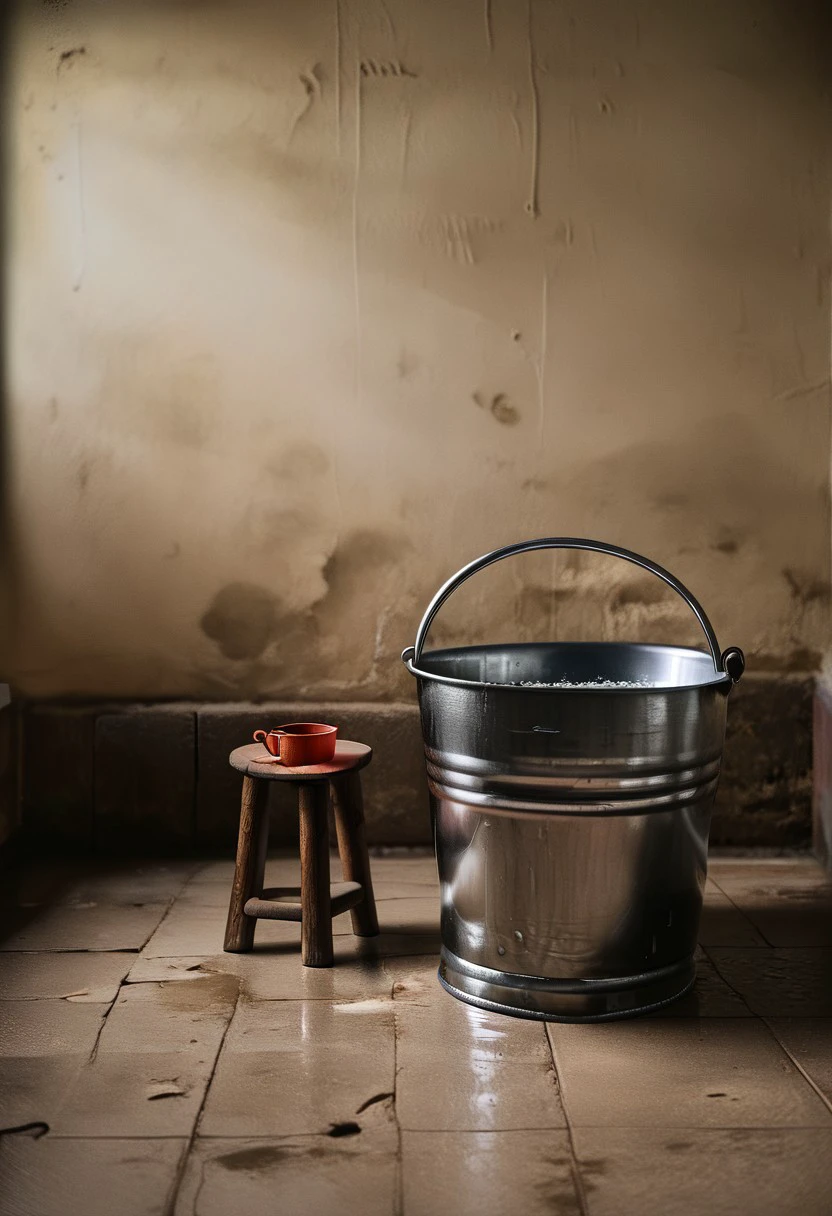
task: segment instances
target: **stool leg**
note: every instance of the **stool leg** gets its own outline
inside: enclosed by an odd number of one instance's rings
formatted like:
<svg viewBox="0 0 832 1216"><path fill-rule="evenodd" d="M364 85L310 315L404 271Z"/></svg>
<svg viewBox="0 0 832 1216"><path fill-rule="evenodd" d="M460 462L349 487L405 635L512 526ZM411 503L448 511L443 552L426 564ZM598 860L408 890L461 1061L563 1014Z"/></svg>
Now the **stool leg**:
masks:
<svg viewBox="0 0 832 1216"><path fill-rule="evenodd" d="M333 798L338 847L345 880L359 882L364 890L364 899L351 910L353 932L358 936L376 936L379 931L364 824L363 801L360 776L357 772L350 772L332 781Z"/></svg>
<svg viewBox="0 0 832 1216"><path fill-rule="evenodd" d="M326 782L311 782L299 786L300 845L301 871L301 909L302 963L310 967L327 967L333 965L333 952L330 889L328 820L328 787Z"/></svg>
<svg viewBox="0 0 832 1216"><path fill-rule="evenodd" d="M236 864L223 949L227 952L246 952L252 949L257 919L245 915L244 906L249 898L260 895L263 885L269 826L267 805L268 787L266 782L245 776L243 782Z"/></svg>

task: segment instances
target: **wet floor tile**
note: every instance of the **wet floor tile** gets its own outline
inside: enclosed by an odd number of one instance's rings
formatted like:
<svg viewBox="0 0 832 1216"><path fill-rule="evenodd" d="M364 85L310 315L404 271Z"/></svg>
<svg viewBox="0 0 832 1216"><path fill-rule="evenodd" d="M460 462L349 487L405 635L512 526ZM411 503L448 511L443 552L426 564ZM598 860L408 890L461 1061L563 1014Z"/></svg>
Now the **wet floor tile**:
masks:
<svg viewBox="0 0 832 1216"><path fill-rule="evenodd" d="M142 1137L191 1136L204 1099L217 1053L204 1048L199 1051L149 1052L111 1052L98 1055L93 1062L85 1062L68 1086L64 1099L51 1122L51 1135L58 1137Z"/></svg>
<svg viewBox="0 0 832 1216"><path fill-rule="evenodd" d="M370 861L374 882L391 882L395 884L417 884L421 886L438 886L437 866L432 853L414 856L408 852L401 855L371 856ZM235 871L233 859L201 862L188 885L189 891L195 883L227 883L229 888ZM266 885L277 885L283 882L299 882L299 863L296 855L269 856L266 867ZM338 865L337 855L333 852L331 856L331 870L336 873Z"/></svg>
<svg viewBox="0 0 832 1216"><path fill-rule="evenodd" d="M335 963L332 968L309 968L302 965L299 953L277 957L265 968L260 961L248 956L242 959L238 971L244 993L251 1000L294 999L323 999L337 1002L391 996L391 982L383 967L383 960L376 958L365 959L356 953L356 946L352 939L336 938L334 943Z"/></svg>
<svg viewBox="0 0 832 1216"><path fill-rule="evenodd" d="M574 1132L575 1146L591 1216L699 1216L783 1216L794 1213L803 1216L829 1216L832 1187L832 1131L825 1129L706 1130L683 1128L678 1130L577 1128Z"/></svg>
<svg viewBox="0 0 832 1216"><path fill-rule="evenodd" d="M100 1031L107 1005L46 999L31 1001L0 1001L0 1056L45 1056L87 1054L92 1050Z"/></svg>
<svg viewBox="0 0 832 1216"><path fill-rule="evenodd" d="M0 952L0 1127L43 1119L52 1129L42 1140L0 1137L0 1169L12 1163L15 1202L34 1203L36 1216L73 1210L69 1203L90 1159L95 1183L81 1211L105 1211L162 1213L173 1195L179 1152L205 1111L178 1199L177 1216L226 1212L430 1213L578 1211L561 1096L571 1114L588 1216L688 1216L700 1210L714 1216L824 1215L832 1113L799 1069L832 1101L832 1019L829 986L831 948L805 941L826 908L828 882L811 862L715 862L706 890L697 989L656 1016L601 1026L548 1025L561 1076L557 1086L543 1024L483 1013L453 999L438 986L438 897L433 858L373 858L383 933L373 940L352 937L348 915L336 923L335 968L302 968L299 925L260 923L253 953L229 956L221 950L233 865L230 861L186 866L33 868L17 888L32 906L12 909L35 953ZM268 885L297 884L297 857L270 859ZM149 900L155 923L135 922ZM780 934L802 943L769 949ZM54 1174L61 1176L60 1209L51 1189ZM118 1152L130 1136L134 1157ZM159 925L141 954L138 942ZM168 1146L157 1159L146 1145ZM165 914L177 883L183 892Z"/></svg>
<svg viewBox="0 0 832 1216"><path fill-rule="evenodd" d="M625 1021L596 1025L547 1024L566 1107L573 1126L638 1127L733 1127L832 1126L832 1115L798 1071L763 1024L753 1019L667 1019Z"/></svg>
<svg viewBox="0 0 832 1216"><path fill-rule="evenodd" d="M224 1044L201 1123L201 1132L207 1136L272 1136L326 1133L330 1126L355 1121L364 1102L394 1092L394 1041L393 1002L388 999L369 998L357 1001L335 1002L308 1001L240 1002Z"/></svg>
<svg viewBox="0 0 832 1216"><path fill-rule="evenodd" d="M379 901L377 908L380 929L382 933L403 934L423 934L438 933L440 916L439 899L437 893L423 897L398 899ZM348 913L335 918L333 925L335 934L352 934L351 919Z"/></svg>
<svg viewBox="0 0 832 1216"><path fill-rule="evenodd" d="M713 880L774 947L832 947L832 882L816 861L809 859L781 859L773 861L722 862L712 867ZM724 942L712 944L737 945L742 943Z"/></svg>
<svg viewBox="0 0 832 1216"><path fill-rule="evenodd" d="M146 983L124 985L107 1019L98 1044L98 1056L112 1052L182 1052L194 1055L218 1047L233 1013L237 998L238 986L234 976L218 974L207 977L202 983L184 982Z"/></svg>
<svg viewBox="0 0 832 1216"><path fill-rule="evenodd" d="M408 853L371 857L371 867L374 878L380 881L407 882L438 886L437 864L431 849L422 855L413 855Z"/></svg>
<svg viewBox="0 0 832 1216"><path fill-rule="evenodd" d="M21 871L9 876L5 884L0 903L28 907L46 904L51 905L165 903L178 895L189 878L199 867L198 861L133 864L116 861L50 860L27 864Z"/></svg>
<svg viewBox="0 0 832 1216"><path fill-rule="evenodd" d="M723 977L744 999L755 1014L771 1017L832 1017L832 949L816 948L745 950L716 948L709 950L713 963Z"/></svg>
<svg viewBox="0 0 832 1216"><path fill-rule="evenodd" d="M352 943L356 953L371 958L400 953L422 953L434 950L438 953L440 944L438 917L431 898L421 901L386 901L378 906L381 934L374 938L354 938L348 912L333 921L334 936ZM178 900L142 951L143 957L216 956L222 952L227 914L227 906L179 905ZM301 928L298 923L267 920L259 920L257 926L252 957L285 955L290 958L300 957ZM420 906L398 909L399 904Z"/></svg>
<svg viewBox="0 0 832 1216"><path fill-rule="evenodd" d="M576 1195L567 1131L544 1131L449 1132L407 1131L403 1133L403 1180L404 1210L408 1216L438 1216L443 1213L452 1213L456 1216L502 1216L515 1211L526 1216L549 1216L553 1213L576 1214L580 1211Z"/></svg>
<svg viewBox="0 0 832 1216"><path fill-rule="evenodd" d="M364 958L360 953L360 944L342 935L334 940L334 966L330 968L309 968L302 965L299 949L288 953L269 955L266 962L260 953L193 956L182 958L137 958L128 976L128 983L169 980L196 981L218 974L234 975L239 981L241 994L251 1000L353 1000L373 996L390 997L393 982L385 970L383 958Z"/></svg>
<svg viewBox="0 0 832 1216"><path fill-rule="evenodd" d="M383 927L379 936L361 940L360 950L363 957L391 958L429 955L434 957L438 966L441 943L439 928L425 932L416 930L412 925L407 932L393 932Z"/></svg>
<svg viewBox="0 0 832 1216"><path fill-rule="evenodd" d="M13 1206L5 1210L21 1216L66 1216L77 1213L89 1216L161 1216L173 1187L179 1163L185 1148L185 1140L165 1139L158 1140L114 1139L84 1140L55 1139L49 1134L38 1139L18 1135L3 1137L0 1143L0 1193L12 1198Z"/></svg>
<svg viewBox="0 0 832 1216"><path fill-rule="evenodd" d="M648 1016L652 1018L679 1017L749 1017L753 1016L745 1003L720 975L707 957L698 957L696 961L696 979L693 989L677 1000Z"/></svg>
<svg viewBox="0 0 832 1216"><path fill-rule="evenodd" d="M386 879L377 880L374 873L374 891L377 902L392 899L400 899L432 897L438 902L439 898L439 885L437 880L431 883L425 882L412 882L404 880Z"/></svg>
<svg viewBox="0 0 832 1216"><path fill-rule="evenodd" d="M128 953L86 952L71 952L54 954L40 953L32 954L8 952L0 954L0 1000L59 998L65 997L76 1003L108 1003L115 999L120 983L131 967L135 957Z"/></svg>
<svg viewBox="0 0 832 1216"><path fill-rule="evenodd" d="M55 1124L55 1135L102 1136L190 1135L199 1111L236 1001L237 985L233 976L214 976L199 984L183 982L149 983L123 986L102 1030L94 1060L86 1062L71 1085Z"/></svg>
<svg viewBox="0 0 832 1216"><path fill-rule="evenodd" d="M773 947L787 948L816 947L832 948L832 900L816 901L813 895L810 899L789 903L784 902L776 907L759 907L750 902L744 905L743 909L746 914Z"/></svg>
<svg viewBox="0 0 832 1216"><path fill-rule="evenodd" d="M175 1216L226 1216L237 1211L252 1216L394 1216L396 1210L397 1170L395 1134L389 1131L364 1132L338 1138L322 1135L258 1139L197 1139L191 1152L175 1208Z"/></svg>
<svg viewBox="0 0 832 1216"><path fill-rule="evenodd" d="M832 1105L832 1019L772 1018L768 1023L774 1035L803 1069Z"/></svg>
<svg viewBox="0 0 832 1216"><path fill-rule="evenodd" d="M430 959L412 973L402 972L395 985L397 1049L397 1110L402 1129L417 1130L487 1131L529 1128L560 1128L565 1126L552 1059L542 1022L507 1018L460 1002L442 990L435 977L435 961Z"/></svg>
<svg viewBox="0 0 832 1216"><path fill-rule="evenodd" d="M227 911L231 889L231 875L226 879L205 881L197 878L185 885L177 899L178 906L222 907ZM414 899L432 897L438 903L438 884L388 880L374 881L374 893L377 902L395 899ZM300 888L300 876L298 864L283 863L279 866L271 866L266 876L265 887L283 886ZM339 863L334 859L331 868L331 878L333 882L342 881L342 875Z"/></svg>
<svg viewBox="0 0 832 1216"><path fill-rule="evenodd" d="M832 886L829 876L817 860L810 856L800 856L777 858L735 858L715 856L708 859L708 869L710 877L726 892L739 894L750 892L762 895L771 902L776 902L784 892L804 888L824 889Z"/></svg>
<svg viewBox="0 0 832 1216"><path fill-rule="evenodd" d="M705 886L703 908L700 922L699 941L706 949L712 946L726 946L745 947L766 946L767 942L758 929L709 878Z"/></svg>
<svg viewBox="0 0 832 1216"><path fill-rule="evenodd" d="M44 1122L52 1129L71 1086L87 1059L88 1055L70 1054L0 1057L0 1127L14 1127L36 1122Z"/></svg>
<svg viewBox="0 0 832 1216"><path fill-rule="evenodd" d="M96 904L92 906L57 906L40 908L29 919L9 931L0 945L1 951L40 951L47 952L140 950L149 939L167 911L167 904L139 902L135 905Z"/></svg>
<svg viewBox="0 0 832 1216"><path fill-rule="evenodd" d="M174 957L184 955L212 955L222 952L228 911L227 904L212 906L180 905L178 900L148 942L143 951L145 957ZM257 925L255 941L257 947L280 945L287 950L298 948L300 941L300 926L296 923L262 920Z"/></svg>

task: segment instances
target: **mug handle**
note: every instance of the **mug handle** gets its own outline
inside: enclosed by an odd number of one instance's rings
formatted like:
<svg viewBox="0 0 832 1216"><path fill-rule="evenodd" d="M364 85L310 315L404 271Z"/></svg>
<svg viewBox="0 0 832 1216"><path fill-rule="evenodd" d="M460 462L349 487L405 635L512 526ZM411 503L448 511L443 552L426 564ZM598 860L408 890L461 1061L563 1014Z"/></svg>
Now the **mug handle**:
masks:
<svg viewBox="0 0 832 1216"><path fill-rule="evenodd" d="M269 750L266 744L267 732L261 729L258 729L253 734L254 741L262 743L268 752ZM280 754L280 735L278 735L278 750L276 754L276 758L279 758ZM270 756L273 753L269 752Z"/></svg>

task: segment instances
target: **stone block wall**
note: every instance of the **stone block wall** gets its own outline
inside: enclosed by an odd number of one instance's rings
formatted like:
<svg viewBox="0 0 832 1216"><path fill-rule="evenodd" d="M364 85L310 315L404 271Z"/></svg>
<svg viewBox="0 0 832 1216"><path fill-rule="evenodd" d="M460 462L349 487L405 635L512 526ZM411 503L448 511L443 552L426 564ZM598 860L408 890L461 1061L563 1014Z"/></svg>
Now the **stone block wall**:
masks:
<svg viewBox="0 0 832 1216"><path fill-rule="evenodd" d="M22 819L25 837L48 849L111 854L231 853L235 847L241 778L227 763L230 750L251 740L253 729L296 720L337 721L342 737L358 739L374 747L374 761L362 775L369 842L375 845L418 845L431 843L427 792L417 706L401 704L382 705L357 703L320 704L285 703L261 704L101 704L79 705L37 704L23 708ZM297 840L297 815L291 790L272 785L272 845L290 845Z"/></svg>
<svg viewBox="0 0 832 1216"><path fill-rule="evenodd" d="M374 747L374 760L363 776L369 838L372 845L411 846L432 843L418 708L413 704L271 702L267 703L69 704L40 703L24 706L20 714L23 837L48 850L130 854L233 853L236 837L240 779L226 761L231 749L248 741L254 729L300 719L338 722L343 737L359 739ZM714 846L809 848L812 833L812 737L813 681L803 678L781 679L747 676L731 694L723 769L710 839ZM272 844L292 845L297 837L297 818L290 789L272 787Z"/></svg>

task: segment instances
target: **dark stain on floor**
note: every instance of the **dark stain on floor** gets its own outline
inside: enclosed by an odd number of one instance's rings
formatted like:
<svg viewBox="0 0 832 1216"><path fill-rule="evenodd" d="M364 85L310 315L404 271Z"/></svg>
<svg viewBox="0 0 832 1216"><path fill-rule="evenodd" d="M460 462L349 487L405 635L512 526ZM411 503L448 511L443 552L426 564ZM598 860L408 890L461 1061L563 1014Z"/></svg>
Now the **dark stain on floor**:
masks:
<svg viewBox="0 0 832 1216"><path fill-rule="evenodd" d="M264 1145L221 1155L216 1158L217 1163L229 1170L236 1171L249 1171L267 1167L278 1164L286 1155L286 1151L282 1146Z"/></svg>
<svg viewBox="0 0 832 1216"><path fill-rule="evenodd" d="M338 1138L360 1134L361 1130L361 1126L355 1121L345 1121L330 1124L330 1128L326 1134L330 1137L334 1138Z"/></svg>

